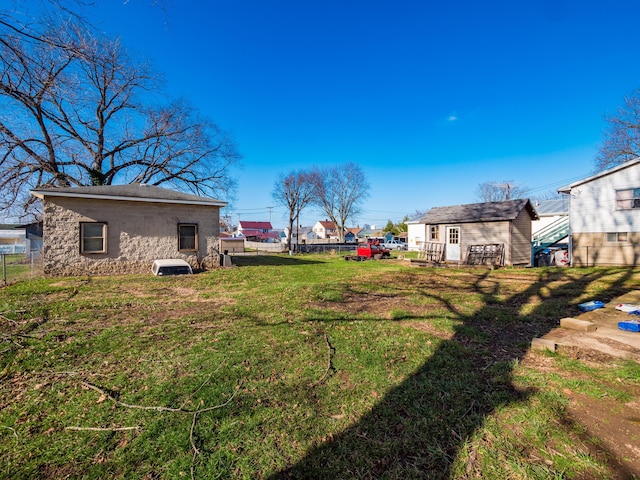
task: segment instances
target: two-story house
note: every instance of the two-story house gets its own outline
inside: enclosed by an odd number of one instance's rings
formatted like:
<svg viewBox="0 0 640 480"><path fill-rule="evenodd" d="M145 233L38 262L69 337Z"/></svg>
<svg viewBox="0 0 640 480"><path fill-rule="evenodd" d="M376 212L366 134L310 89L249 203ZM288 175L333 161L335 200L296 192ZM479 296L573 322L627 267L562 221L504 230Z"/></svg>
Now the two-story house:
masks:
<svg viewBox="0 0 640 480"><path fill-rule="evenodd" d="M640 158L633 160L562 187L557 191L569 195L570 241L570 257L573 266L623 265L628 266L636 266L640 264Z"/></svg>

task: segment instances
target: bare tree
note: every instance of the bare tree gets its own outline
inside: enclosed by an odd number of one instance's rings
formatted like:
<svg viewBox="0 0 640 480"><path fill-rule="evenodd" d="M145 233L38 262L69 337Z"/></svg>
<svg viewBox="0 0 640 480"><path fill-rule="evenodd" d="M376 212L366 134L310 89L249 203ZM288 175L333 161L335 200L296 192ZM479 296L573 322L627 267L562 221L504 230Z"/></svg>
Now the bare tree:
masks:
<svg viewBox="0 0 640 480"><path fill-rule="evenodd" d="M325 169L314 168L315 196L314 203L324 211L331 221L335 224L340 242L344 242L344 238L347 220L352 219L360 213L364 202L369 196L369 185L362 169L358 164L350 162L345 164Z"/></svg>
<svg viewBox="0 0 640 480"><path fill-rule="evenodd" d="M608 128L605 134L604 139L599 152L596 158L596 169L599 171L610 168L636 158L640 156L640 89L637 89L629 95L625 97L623 106L618 109L615 115L607 116Z"/></svg>
<svg viewBox="0 0 640 480"><path fill-rule="evenodd" d="M280 174L277 179L272 193L272 197L275 202L287 208L288 216L287 250L291 250L291 242L294 223L297 221L302 210L312 202L314 198L314 188L316 183L313 179L314 173L303 171L294 171L287 174Z"/></svg>
<svg viewBox="0 0 640 480"><path fill-rule="evenodd" d="M511 181L494 182L491 181L485 182L479 184L476 191L476 198L482 202L496 202L517 199L526 197L527 189Z"/></svg>
<svg viewBox="0 0 640 480"><path fill-rule="evenodd" d="M211 122L201 118L195 110L182 101L164 103L160 98L160 78L149 66L130 57L119 41L96 36L82 23L71 20L67 24L54 26L27 36L8 27L6 21L0 24L0 192L4 208L27 204L29 189L34 187L113 184L141 182L156 185L167 184L179 189L206 195L219 196L229 192L234 186L228 175L229 167L240 159L235 144L228 135Z"/></svg>

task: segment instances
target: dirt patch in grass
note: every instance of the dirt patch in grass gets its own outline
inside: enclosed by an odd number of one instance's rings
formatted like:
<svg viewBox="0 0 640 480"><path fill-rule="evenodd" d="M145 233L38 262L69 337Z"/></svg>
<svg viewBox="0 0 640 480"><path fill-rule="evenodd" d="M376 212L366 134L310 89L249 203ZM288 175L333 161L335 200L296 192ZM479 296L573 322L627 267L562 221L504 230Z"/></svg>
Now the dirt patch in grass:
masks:
<svg viewBox="0 0 640 480"><path fill-rule="evenodd" d="M414 321L410 322L407 322L406 325L411 328L428 333L434 336L444 340L451 340L455 336L455 332L452 330L448 330L440 328L433 324L433 322L427 321Z"/></svg>
<svg viewBox="0 0 640 480"><path fill-rule="evenodd" d="M404 310L409 310L416 315L420 313L417 308L411 306L405 298L390 294L350 290L346 290L342 295L341 301L337 302L316 302L314 306L320 309L337 311L350 314L355 316L364 314L381 318L390 319L392 311L401 309Z"/></svg>
<svg viewBox="0 0 640 480"><path fill-rule="evenodd" d="M604 458L619 479L640 478L640 412L640 404L636 401L624 403L606 398L596 398L566 389L562 393L569 397L570 401L566 411L567 418L572 424L581 426L580 436L589 447L592 454ZM639 398L640 388L634 388L632 393L635 398Z"/></svg>
<svg viewBox="0 0 640 480"><path fill-rule="evenodd" d="M569 401L564 414L564 423L571 428L576 436L589 450L591 454L607 463L614 478L622 480L640 478L640 387L618 379L615 384L610 385L611 389L620 392L625 392L632 400L627 402L604 394L597 397L576 391L570 388L562 388L561 393ZM587 383L592 381L589 375L584 375L559 368L554 358L535 352L529 352L522 360L522 366L534 369L550 377L555 374L563 378ZM558 353L572 359L577 360L594 368L611 368L617 359L609 355L592 349L558 346Z"/></svg>

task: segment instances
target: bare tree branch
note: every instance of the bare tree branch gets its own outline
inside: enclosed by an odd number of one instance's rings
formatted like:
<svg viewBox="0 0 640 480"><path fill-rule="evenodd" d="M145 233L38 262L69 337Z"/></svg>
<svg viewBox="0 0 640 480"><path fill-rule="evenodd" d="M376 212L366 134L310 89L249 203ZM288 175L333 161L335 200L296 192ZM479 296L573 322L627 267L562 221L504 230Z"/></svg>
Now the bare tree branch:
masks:
<svg viewBox="0 0 640 480"><path fill-rule="evenodd" d="M362 206L369 195L369 185L362 169L358 164L351 162L345 164L326 169L313 168L313 179L315 183L315 194L314 203L319 206L336 226L340 243L344 241L346 226L346 222L361 213Z"/></svg>
<svg viewBox="0 0 640 480"><path fill-rule="evenodd" d="M0 207L9 208L28 201L28 190L33 188L80 185L105 185L139 182L164 185L202 195L229 197L235 185L228 172L240 159L235 143L229 134L207 119L201 118L198 112L182 100L166 103L160 100L160 76L147 64L132 58L118 41L99 36L84 23L73 18L54 24L51 20L31 25L16 25L10 16L0 14L0 174Z"/></svg>
<svg viewBox="0 0 640 480"><path fill-rule="evenodd" d="M500 181L502 182L487 181L479 184L476 191L476 196L479 201L484 202L496 202L505 201L523 198L527 196L527 188L517 184L512 181Z"/></svg>
<svg viewBox="0 0 640 480"><path fill-rule="evenodd" d="M286 175L280 174L275 183L272 197L275 202L287 208L288 216L287 250L291 250L291 244L294 222L298 219L300 214L305 207L312 203L315 194L314 189L315 185L312 172L302 171L294 171Z"/></svg>
<svg viewBox="0 0 640 480"><path fill-rule="evenodd" d="M606 132L596 160L596 169L599 171L607 169L639 157L640 155L640 89L637 89L629 95L624 98L623 106L618 109L616 114L605 117L608 124L608 128Z"/></svg>

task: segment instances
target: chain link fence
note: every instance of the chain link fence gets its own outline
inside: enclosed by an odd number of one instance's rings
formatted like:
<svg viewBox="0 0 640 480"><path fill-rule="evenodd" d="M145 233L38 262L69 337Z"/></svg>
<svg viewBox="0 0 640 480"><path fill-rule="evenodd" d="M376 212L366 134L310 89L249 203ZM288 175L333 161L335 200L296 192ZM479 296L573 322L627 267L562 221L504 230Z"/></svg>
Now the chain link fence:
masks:
<svg viewBox="0 0 640 480"><path fill-rule="evenodd" d="M43 276L43 267L42 256L38 250L25 253L0 253L0 267L1 281L3 286L9 284L27 280L38 277Z"/></svg>

